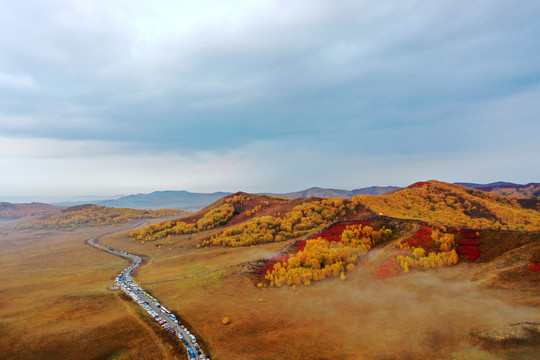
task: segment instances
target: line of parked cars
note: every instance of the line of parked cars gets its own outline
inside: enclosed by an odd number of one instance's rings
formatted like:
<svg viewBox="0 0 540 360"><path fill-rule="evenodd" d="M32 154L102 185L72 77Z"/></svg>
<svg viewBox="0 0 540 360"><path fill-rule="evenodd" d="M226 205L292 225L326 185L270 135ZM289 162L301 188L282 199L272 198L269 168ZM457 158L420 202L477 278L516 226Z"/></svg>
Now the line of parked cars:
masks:
<svg viewBox="0 0 540 360"><path fill-rule="evenodd" d="M120 273L115 279L115 283L129 296L136 302L166 330L169 334L176 334L188 350L189 359L210 360L209 354L205 357L200 348L195 337L182 323L178 321L175 315L164 306L159 303L156 298L148 293L132 280L131 273L141 264L142 259L135 255L111 248L107 248L95 243L95 238L87 241L92 245L102 250L122 256L131 258L134 262Z"/></svg>

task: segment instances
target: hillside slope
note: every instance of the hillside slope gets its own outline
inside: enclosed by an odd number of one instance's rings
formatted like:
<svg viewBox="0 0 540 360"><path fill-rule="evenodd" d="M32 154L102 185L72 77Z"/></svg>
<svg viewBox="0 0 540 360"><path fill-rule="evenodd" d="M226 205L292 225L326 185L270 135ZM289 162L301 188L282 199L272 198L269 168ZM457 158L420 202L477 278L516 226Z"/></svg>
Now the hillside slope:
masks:
<svg viewBox="0 0 540 360"><path fill-rule="evenodd" d="M62 209L62 207L41 203L35 203L17 204L6 202L0 202L0 219L4 218L8 219L19 218L30 216L43 215L51 215L60 212Z"/></svg>
<svg viewBox="0 0 540 360"><path fill-rule="evenodd" d="M85 205L79 205L65 209L58 213L48 216L44 218L24 223L17 228L22 229L47 229L49 228L63 230L67 230L85 226L102 226L123 223L138 219L157 218L169 216L178 216L188 214L184 211L167 209L163 210L144 210L121 208L110 208L102 206L89 204Z"/></svg>
<svg viewBox="0 0 540 360"><path fill-rule="evenodd" d="M395 217L421 220L445 225L483 229L540 231L540 212L532 209L524 209L516 200L510 199L494 194L457 185L432 180L425 182L418 182L404 189L389 194L377 196L358 196L358 201L372 211Z"/></svg>
<svg viewBox="0 0 540 360"><path fill-rule="evenodd" d="M350 199L332 198L310 198L288 199L265 195L249 194L240 192L221 199L196 213L181 219L173 220L150 226L134 231L130 235L133 239L143 241L151 241L170 236L186 234L192 234L214 229L224 230L203 244L220 244L232 246L242 246L265 242L281 241L302 236L320 227L333 221L371 215L357 202Z"/></svg>

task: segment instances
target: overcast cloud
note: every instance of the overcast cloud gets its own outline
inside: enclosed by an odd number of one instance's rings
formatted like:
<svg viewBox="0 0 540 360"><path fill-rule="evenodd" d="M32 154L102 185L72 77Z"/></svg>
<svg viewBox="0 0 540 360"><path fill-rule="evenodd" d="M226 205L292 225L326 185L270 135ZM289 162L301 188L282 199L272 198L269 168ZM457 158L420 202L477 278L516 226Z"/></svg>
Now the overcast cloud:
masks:
<svg viewBox="0 0 540 360"><path fill-rule="evenodd" d="M352 188L374 185L405 185L421 179L482 182L504 180L524 183L540 180L540 117L540 3L536 1L293 1L15 1L0 0L0 197L16 195L110 195L159 190L222 191L285 192L313 186Z"/></svg>

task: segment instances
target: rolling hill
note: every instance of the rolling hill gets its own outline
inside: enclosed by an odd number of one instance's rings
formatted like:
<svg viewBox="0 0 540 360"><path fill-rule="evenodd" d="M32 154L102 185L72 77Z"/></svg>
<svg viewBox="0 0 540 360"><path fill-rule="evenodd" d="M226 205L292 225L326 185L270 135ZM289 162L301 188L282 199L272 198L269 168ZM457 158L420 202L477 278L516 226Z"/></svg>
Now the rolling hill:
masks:
<svg viewBox="0 0 540 360"><path fill-rule="evenodd" d="M235 225L229 230L225 230L209 241L215 244L251 245L262 242L279 241L299 237L321 226L340 220L350 220L377 213L397 218L419 220L447 226L497 230L532 231L540 230L540 212L535 208L524 208L515 200L490 193L457 185L432 180L413 184L406 188L382 195L357 195L348 199L338 198L301 197L296 199L244 193L240 192L221 199L196 213L184 218L150 226L133 232L132 237L137 240L151 241L171 235L190 234ZM312 193L320 192L316 187Z"/></svg>
<svg viewBox="0 0 540 360"><path fill-rule="evenodd" d="M482 229L507 230L519 231L523 230L536 231L540 230L540 212L536 209L527 209L522 207L517 200L491 193L452 184L431 180L426 182L419 182L411 185L404 189L389 194L378 196L359 196L359 200L367 209L393 217L415 219L444 225Z"/></svg>
<svg viewBox="0 0 540 360"><path fill-rule="evenodd" d="M196 212L222 198L233 194L229 192L197 193L185 191L172 191L157 191L146 194L141 193L113 199L56 203L54 205L63 207L80 205L89 203L109 207L153 210L162 209L175 209ZM372 186L351 190L314 187L298 191L286 193L265 193L269 195L292 199L315 197L322 198L332 197L349 198L359 195L382 195L403 189L395 186ZM540 183L532 183L523 185L506 182L495 182L488 184L466 183L455 183L458 185L520 199L535 199L540 196ZM33 203L31 204L11 204L15 206L24 205L18 209L34 207L34 209L27 214L45 215L58 210L44 210L45 204ZM14 209L9 203L1 203L7 204L0 207L0 217L12 217L2 215L2 207L5 214L15 214ZM25 211L17 212L22 215Z"/></svg>
<svg viewBox="0 0 540 360"><path fill-rule="evenodd" d="M378 278L391 277L414 270L425 270L455 265L460 261L468 262L487 263L525 244L536 244L540 232L540 211L523 208L516 200L461 186L432 180L417 183L385 195L357 195L348 199L315 197L290 199L239 192L223 198L194 214L178 219L147 226L133 231L129 234L131 239L142 245L153 241L156 248L161 248L166 238L170 250L178 243L188 242L198 249L220 246L235 248L294 241L270 258L256 260L251 269L262 275L262 281L257 277L258 287L306 284L335 276L343 280L359 265L358 260L375 247L385 247L385 255L374 269ZM520 258L520 271L537 263L535 255L525 251L518 251ZM374 216L380 212L387 216Z"/></svg>
<svg viewBox="0 0 540 360"><path fill-rule="evenodd" d="M61 210L61 211L43 218L27 222L18 226L18 229L49 229L68 230L86 226L102 226L129 222L133 220L141 219L158 218L172 216L179 216L187 214L185 211L172 209L156 210L145 210L122 208L112 208L89 204L84 205L80 205Z"/></svg>
<svg viewBox="0 0 540 360"><path fill-rule="evenodd" d="M210 230L233 226L233 233L226 233L221 240L229 243L230 238L224 239L232 235L243 235L235 238L234 243L244 245L245 240L249 237L251 243L279 241L300 236L340 217L344 218L348 214L352 214L357 206L345 209L344 205L349 205L350 200L310 198L288 199L266 195L250 194L239 192L219 200L198 212L180 219L172 220L133 231L130 235L133 239L148 242L175 235L200 233Z"/></svg>
<svg viewBox="0 0 540 360"><path fill-rule="evenodd" d="M196 193L185 191L172 191L157 191L147 194L142 193L121 197L117 199L104 200L93 202L94 204L103 206L119 208L148 209L154 210L159 209L175 209L196 212L222 198L233 194L229 192L200 193ZM359 194L372 195L376 195L383 194L400 189L399 187L389 186L385 187L373 186L370 187L352 190L330 189L315 187L295 192L280 194L275 194L269 193L266 195L282 197L289 199L317 197L323 198L330 197L349 198ZM73 203L69 205L79 205L79 203Z"/></svg>
<svg viewBox="0 0 540 360"><path fill-rule="evenodd" d="M60 212L62 209L62 207L41 203L34 202L34 203L17 204L6 202L0 202L0 219L12 219L25 217L32 216L47 215L51 215Z"/></svg>
<svg viewBox="0 0 540 360"><path fill-rule="evenodd" d="M226 192L202 193L194 193L186 191L157 191L147 194L139 194L126 196L115 199L98 201L94 204L105 206L114 207L124 207L136 209L177 209L195 212L232 193ZM349 198L359 195L381 195L393 192L403 188L392 186L372 186L368 187L350 190L315 187L298 191L286 193L265 193L268 195L281 197L291 199L315 197L322 198L330 197ZM456 183L456 185L460 185L471 188L495 193L503 196L514 197L525 199L536 199L540 194L540 184L534 183L523 185L515 184L507 182L496 182L488 184L464 183Z"/></svg>

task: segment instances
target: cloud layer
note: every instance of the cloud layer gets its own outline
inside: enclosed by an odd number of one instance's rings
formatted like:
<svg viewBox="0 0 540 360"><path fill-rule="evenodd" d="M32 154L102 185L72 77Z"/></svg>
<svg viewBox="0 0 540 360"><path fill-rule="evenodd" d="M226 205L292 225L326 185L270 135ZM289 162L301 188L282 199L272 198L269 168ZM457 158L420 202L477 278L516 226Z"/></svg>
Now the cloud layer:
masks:
<svg viewBox="0 0 540 360"><path fill-rule="evenodd" d="M290 191L314 185L352 188L376 184L404 185L418 179L489 181L501 179L520 182L539 181L540 169L537 165L540 99L540 5L536 2L472 1L462 5L452 1L409 1L395 2L384 1L249 1L146 2L64 1L15 3L1 0L0 65L0 195L25 194L32 188L49 194L69 188L71 193L122 193L156 189Z"/></svg>

